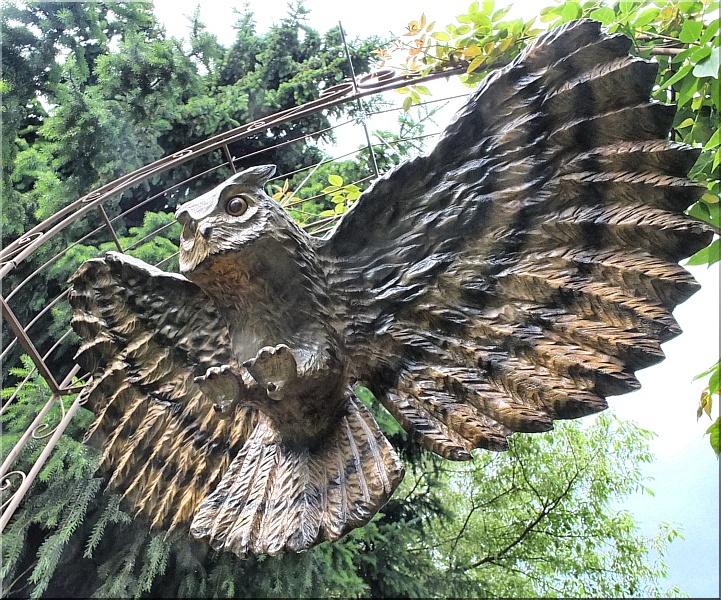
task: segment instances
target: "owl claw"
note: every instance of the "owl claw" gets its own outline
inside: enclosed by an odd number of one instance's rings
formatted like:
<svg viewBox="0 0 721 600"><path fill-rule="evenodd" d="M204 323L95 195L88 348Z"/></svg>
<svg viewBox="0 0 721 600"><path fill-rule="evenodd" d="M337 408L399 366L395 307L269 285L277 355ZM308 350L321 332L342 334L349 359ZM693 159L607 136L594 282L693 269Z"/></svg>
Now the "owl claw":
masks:
<svg viewBox="0 0 721 600"><path fill-rule="evenodd" d="M237 378L228 364L208 368L204 376L194 377L194 382L199 386L203 395L212 401L214 410L221 418L229 418L232 414L232 407L239 398L241 390L241 387Z"/></svg>
<svg viewBox="0 0 721 600"><path fill-rule="evenodd" d="M275 401L283 399L285 388L298 377L297 363L290 348L284 344L280 344L273 347L267 346L260 349L255 358L244 362L243 365L260 385L265 388L268 396Z"/></svg>

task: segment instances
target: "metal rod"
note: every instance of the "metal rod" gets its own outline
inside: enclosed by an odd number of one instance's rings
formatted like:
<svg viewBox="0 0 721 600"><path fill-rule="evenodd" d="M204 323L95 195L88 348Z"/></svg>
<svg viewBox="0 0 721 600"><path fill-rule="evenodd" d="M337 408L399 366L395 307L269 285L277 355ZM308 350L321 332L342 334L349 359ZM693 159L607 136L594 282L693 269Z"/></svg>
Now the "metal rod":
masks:
<svg viewBox="0 0 721 600"><path fill-rule="evenodd" d="M141 168L106 185L63 208L0 251L0 277L4 277L46 241L110 197L126 190L144 181L151 176L159 175L188 161L220 148L224 145L250 136L260 129L264 129L297 119L370 95L398 88L412 81L417 84L463 72L465 68L458 66L423 76L411 75L400 75L379 80L374 85L366 82L335 86L326 90L326 94L317 100L275 114L212 137ZM359 91L351 93L355 88Z"/></svg>
<svg viewBox="0 0 721 600"><path fill-rule="evenodd" d="M222 146L222 148L229 165L234 173L237 173L237 171L233 161L233 158L230 152L229 148L227 144L226 144Z"/></svg>
<svg viewBox="0 0 721 600"><path fill-rule="evenodd" d="M80 406L80 395L73 403L60 423L41 454L35 462L32 468L23 482L15 492L11 500L0 517L0 533L2 532L22 500L25 494L34 481L40 471L55 447L57 443ZM57 393L52 395L56 397Z"/></svg>
<svg viewBox="0 0 721 600"><path fill-rule="evenodd" d="M55 403L59 399L63 399L59 395L53 394L26 430L23 435L16 443L0 467L0 479L4 478L15 460L20 453L27 442L32 436ZM77 364L63 381L61 385L64 387L71 381L73 376L79 371L80 368Z"/></svg>
<svg viewBox="0 0 721 600"><path fill-rule="evenodd" d="M356 101L360 114L361 121L364 131L374 171L376 177L380 176L379 171L369 133L366 120L366 114L359 96ZM352 79L354 92L357 96L359 93L354 69L349 48L347 44L341 21L338 22L342 42L350 68Z"/></svg>
<svg viewBox="0 0 721 600"><path fill-rule="evenodd" d="M109 230L115 244L119 251L123 253L124 251L110 220L102 204L99 204L98 208L106 225Z"/></svg>
<svg viewBox="0 0 721 600"><path fill-rule="evenodd" d="M41 374L46 380L53 393L61 394L61 390L54 377L45 364L39 353L19 322L7 303L4 298L0 297L2 310L2 314L5 319L20 343L26 351Z"/></svg>

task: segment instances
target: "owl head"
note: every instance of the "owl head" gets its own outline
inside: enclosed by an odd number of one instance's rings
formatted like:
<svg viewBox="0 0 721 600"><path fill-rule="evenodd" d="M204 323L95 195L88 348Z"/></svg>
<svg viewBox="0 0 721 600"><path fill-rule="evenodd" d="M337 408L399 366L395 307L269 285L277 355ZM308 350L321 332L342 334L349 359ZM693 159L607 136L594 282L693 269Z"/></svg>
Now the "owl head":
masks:
<svg viewBox="0 0 721 600"><path fill-rule="evenodd" d="M234 175L210 191L178 207L175 216L183 226L180 241L179 263L181 272L186 274L192 271L211 256L240 250L256 241L268 228L269 224L276 220L281 209L278 204L265 194L263 186L276 171L275 165L264 165L250 168Z"/></svg>

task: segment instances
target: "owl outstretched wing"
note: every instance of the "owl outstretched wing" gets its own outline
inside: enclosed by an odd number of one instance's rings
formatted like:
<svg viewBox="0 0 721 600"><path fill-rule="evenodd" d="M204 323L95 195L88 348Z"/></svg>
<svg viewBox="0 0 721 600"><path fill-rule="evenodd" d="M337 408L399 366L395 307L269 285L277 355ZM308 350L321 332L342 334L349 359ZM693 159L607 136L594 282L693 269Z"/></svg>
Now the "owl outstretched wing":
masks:
<svg viewBox="0 0 721 600"><path fill-rule="evenodd" d="M110 475L108 486L121 492L127 506L148 518L153 528L188 532L207 541L216 550L229 550L241 557L304 550L325 540L337 540L350 530L366 524L386 502L403 476L403 466L362 402L351 395L341 418L322 444L310 448L287 444L267 416L250 408L257 386L239 387L223 419L215 410L214 395L206 395L194 379L222 365L234 365L239 374L244 368L236 364L225 322L211 299L200 288L179 274L168 274L124 254L110 253L104 258L85 262L71 279L73 286L69 299L74 310L72 325L83 341L75 358L93 377L81 393L96 416L87 441L101 450L100 471Z"/></svg>
<svg viewBox="0 0 721 600"><path fill-rule="evenodd" d="M375 182L346 214L320 251L338 266L331 273L331 287L347 324L346 343L355 366L355 376L369 386L392 415L421 443L446 458L468 459L473 448L505 450L510 433L551 430L553 420L580 417L606 408L606 397L638 388L634 372L664 358L659 344L681 333L670 311L697 290L697 283L677 262L709 244L712 232L682 212L704 192L686 177L699 151L668 140L675 108L649 100L657 66L629 55L630 39L603 33L598 22L583 20L565 25L542 36L510 64L484 82L429 155L412 160Z"/></svg>
<svg viewBox="0 0 721 600"><path fill-rule="evenodd" d="M75 358L93 377L82 392L96 418L87 435L89 443L101 450L100 469L111 474L109 485L121 491L130 507L149 516L153 526L171 530L188 523L204 499L215 489L234 458L252 432L257 416L249 408L236 405L226 418L221 418L193 380L211 367L232 362L227 330L209 298L196 286L180 275L169 274L126 255L109 252L106 258L86 261L72 278L73 287L69 299L74 310L72 325L83 341Z"/></svg>

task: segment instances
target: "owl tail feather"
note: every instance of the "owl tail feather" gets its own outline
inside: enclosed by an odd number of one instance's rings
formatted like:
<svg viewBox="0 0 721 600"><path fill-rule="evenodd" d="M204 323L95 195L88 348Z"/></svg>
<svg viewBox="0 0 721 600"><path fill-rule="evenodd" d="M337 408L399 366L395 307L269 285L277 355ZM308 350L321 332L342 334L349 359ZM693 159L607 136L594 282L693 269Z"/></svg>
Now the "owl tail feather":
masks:
<svg viewBox="0 0 721 600"><path fill-rule="evenodd" d="M348 410L334 431L322 445L313 449L294 449L284 445L268 420L262 418L250 437L233 461L218 486L202 503L191 525L191 533L198 538L206 538L215 550L232 552L243 558L265 554L274 555L284 551L299 552L324 541L335 541L352 529L366 524L387 501L403 477L404 470L399 458L380 430L372 415L357 398L352 397L348 404Z"/></svg>

